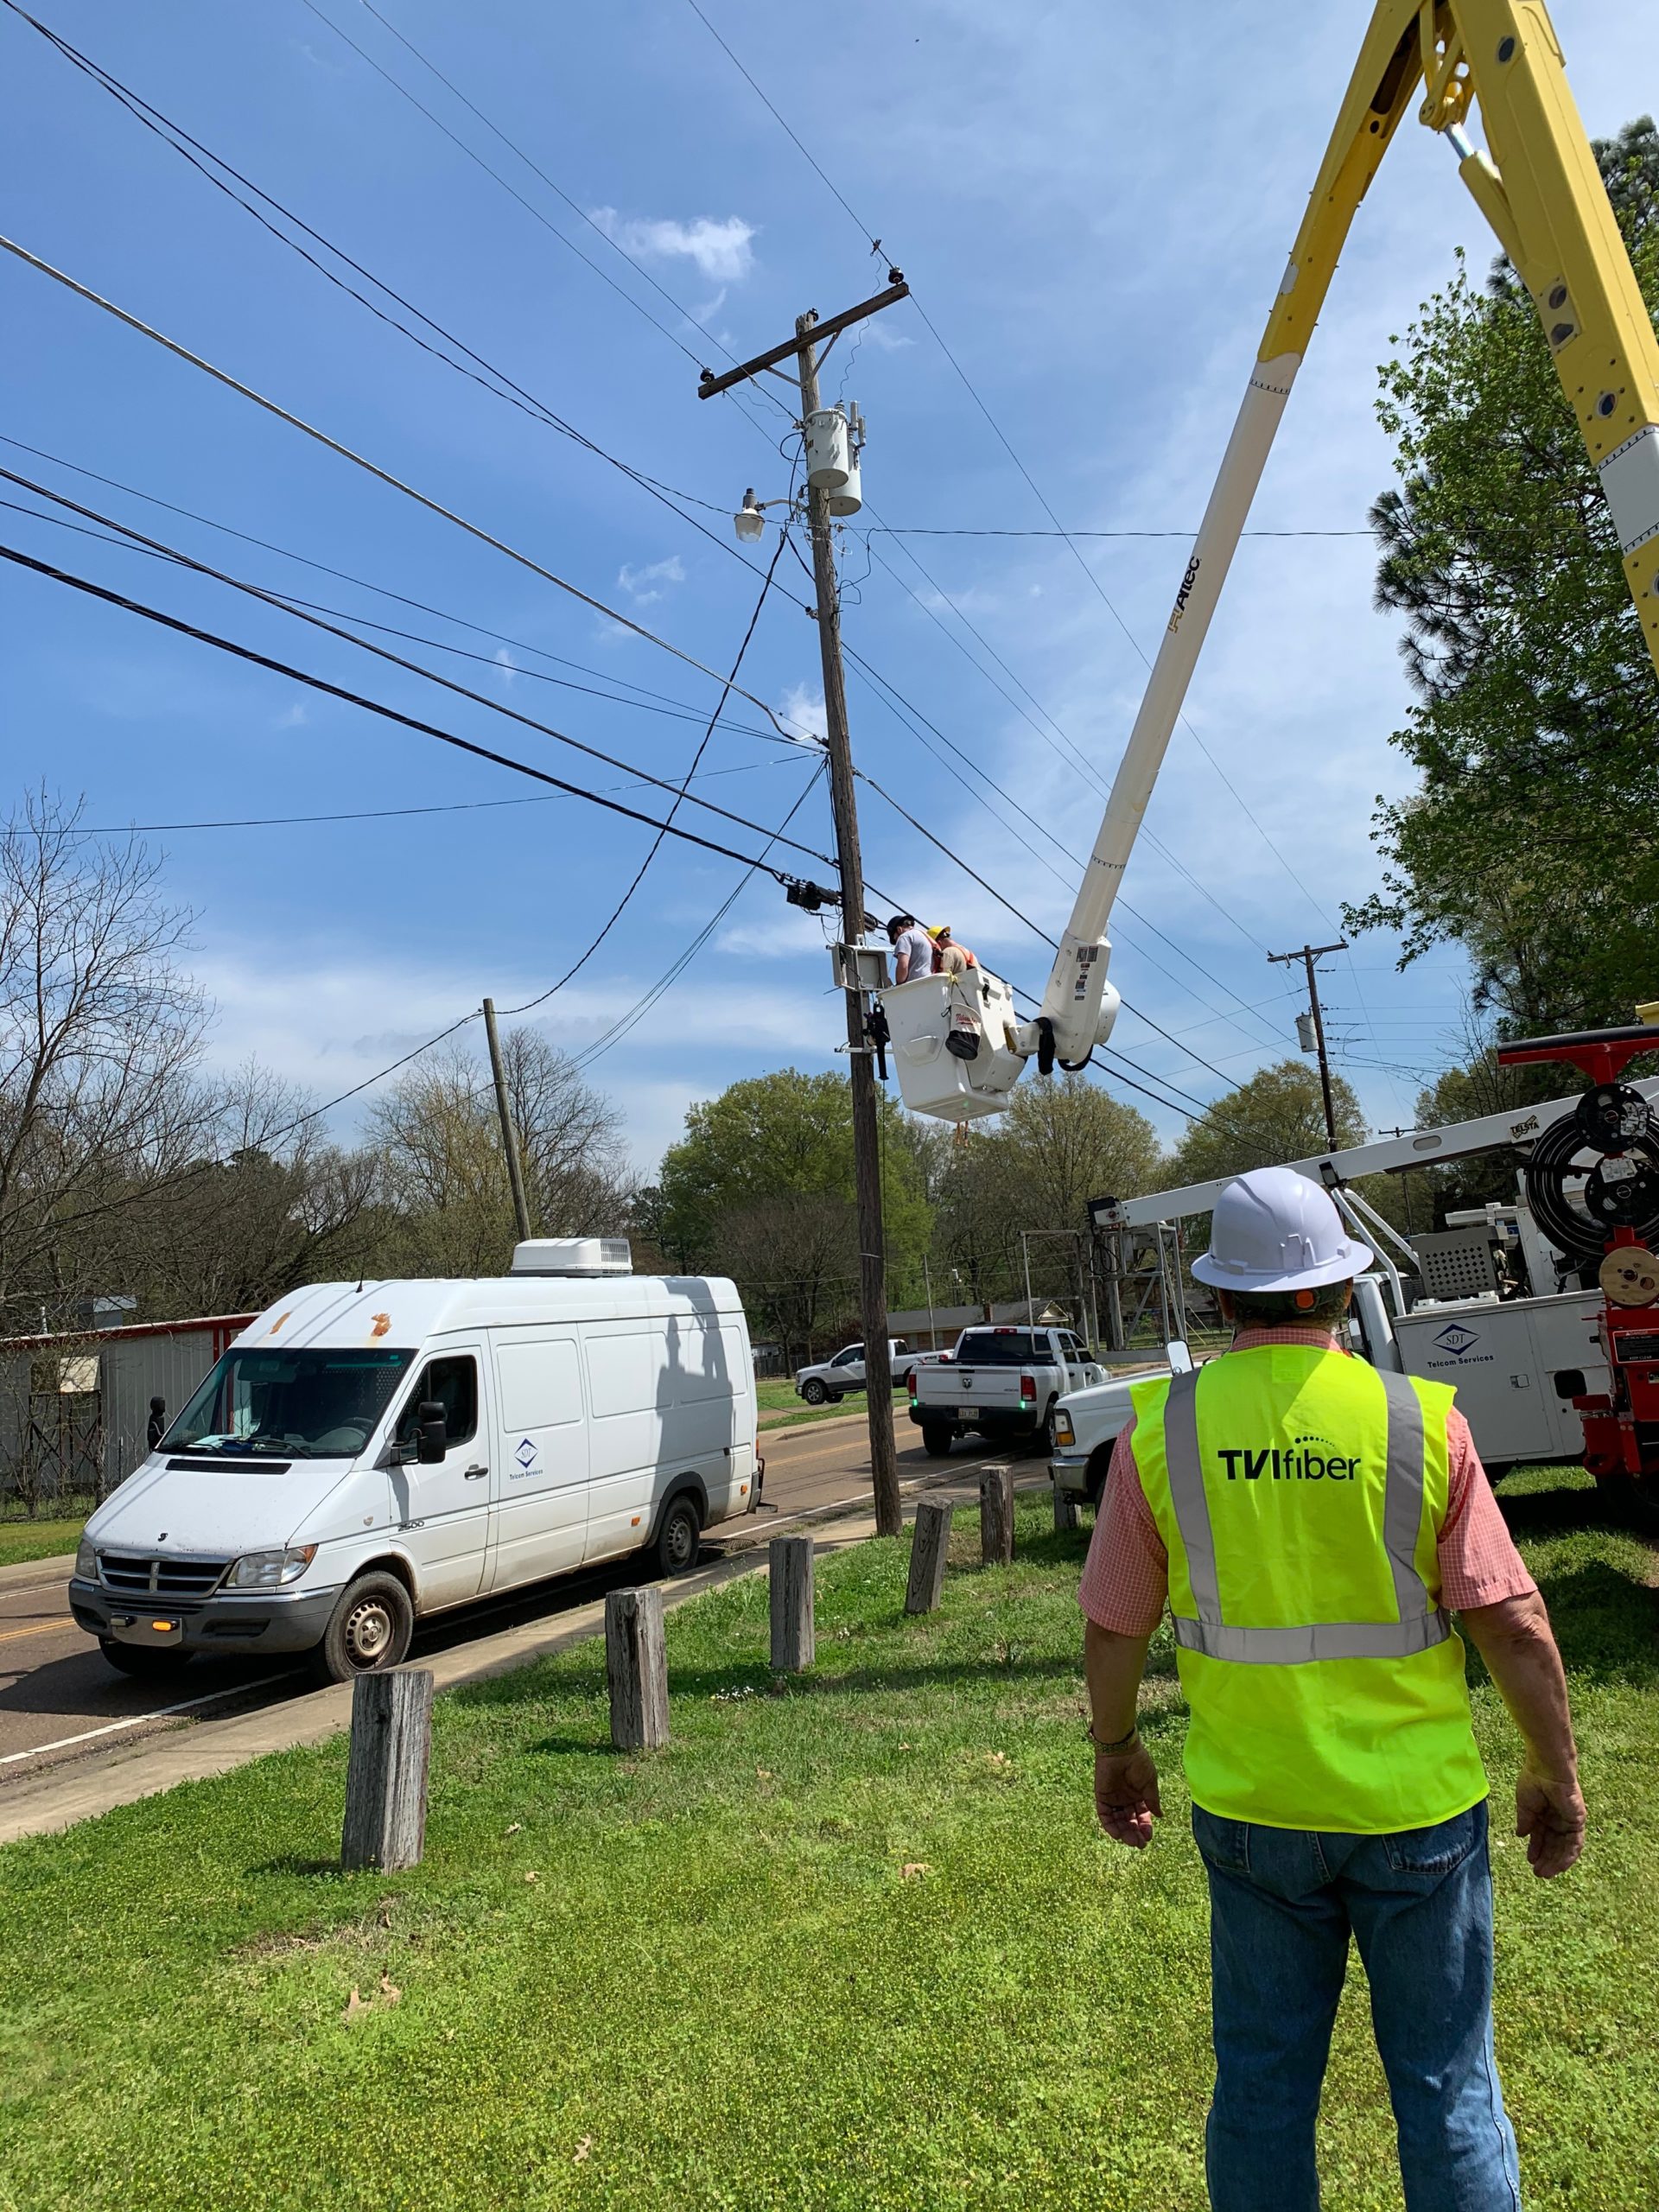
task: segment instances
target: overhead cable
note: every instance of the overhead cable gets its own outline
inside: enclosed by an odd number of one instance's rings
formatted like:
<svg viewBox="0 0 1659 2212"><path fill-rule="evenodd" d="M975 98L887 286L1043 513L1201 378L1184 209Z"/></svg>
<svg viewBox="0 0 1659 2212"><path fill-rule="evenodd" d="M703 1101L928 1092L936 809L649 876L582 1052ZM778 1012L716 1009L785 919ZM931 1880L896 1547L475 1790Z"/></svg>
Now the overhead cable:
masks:
<svg viewBox="0 0 1659 2212"><path fill-rule="evenodd" d="M675 796L676 806L687 796L683 785L652 773L407 658L261 588L200 561L1 467L0 480L14 482L117 531L137 545L181 568L210 578L436 685ZM696 798L692 803L743 828L758 831L760 826L709 800ZM697 750L694 768L700 760L721 711L718 704ZM795 849L830 868L836 865L829 855L800 845ZM730 678L720 704L730 692ZM754 624L752 617L747 636L752 636Z"/></svg>
<svg viewBox="0 0 1659 2212"><path fill-rule="evenodd" d="M721 680L715 671L468 519L426 494L79 282L8 237L0 234L0 247L40 272L392 488L584 604L717 683ZM790 735L766 702L744 690L739 694L758 708L785 738Z"/></svg>
<svg viewBox="0 0 1659 2212"><path fill-rule="evenodd" d="M1102 583L1074 543L1076 534L1068 531L931 318L912 286L909 298L930 334L1050 521L1057 535L1064 539L1083 573L1144 666L1150 671L1152 663ZM861 220L836 185L697 4L697 0L686 1L874 251L883 244ZM1179 717L1207 761L1277 861L1325 923L1331 920L1228 777L1183 709Z"/></svg>
<svg viewBox="0 0 1659 2212"><path fill-rule="evenodd" d="M702 721L704 710L626 678L594 669L509 633L505 633L306 555L76 463L0 431L0 442L83 477L207 528L396 603L414 609L512 649L595 677L613 686L611 693L594 691L592 696L611 698L614 703L633 705L637 700L617 698L617 691L638 694L638 701L659 702L648 710L674 714L677 717ZM589 689L515 664L514 671L579 691ZM778 742L777 733L728 722L726 727ZM398 632L357 614L345 618L395 634L414 637L416 633ZM441 650L459 653L461 649L425 639ZM805 740L790 736L782 741L798 747ZM312 605L317 611L339 613L315 602L296 602Z"/></svg>
<svg viewBox="0 0 1659 2212"><path fill-rule="evenodd" d="M112 97L127 112L186 161L204 179L244 210L272 237L297 254L321 276L433 358L614 467L742 566L753 567L735 545L675 504L680 501L724 515L725 507L663 482L609 452L275 197L33 15L15 0L3 0L3 4L46 38L60 55ZM238 184L472 362L476 370L454 359L344 279L224 180L227 176Z"/></svg>
<svg viewBox="0 0 1659 2212"><path fill-rule="evenodd" d="M0 544L1 558L219 650L461 750L543 783L557 790L725 857L759 868L764 865L751 855L639 810L386 705L50 564L12 547ZM768 868L765 870L785 886L796 880L781 870Z"/></svg>

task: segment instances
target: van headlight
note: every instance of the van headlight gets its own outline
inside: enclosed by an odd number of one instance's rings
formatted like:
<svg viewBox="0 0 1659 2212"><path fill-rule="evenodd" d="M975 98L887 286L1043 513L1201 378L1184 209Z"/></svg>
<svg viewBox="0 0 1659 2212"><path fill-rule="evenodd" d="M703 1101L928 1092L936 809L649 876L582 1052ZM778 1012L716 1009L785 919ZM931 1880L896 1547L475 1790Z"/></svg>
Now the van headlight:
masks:
<svg viewBox="0 0 1659 2212"><path fill-rule="evenodd" d="M1052 1429L1055 1443L1070 1447L1075 1443L1075 1433L1070 1414L1063 1408L1057 1408L1052 1417Z"/></svg>
<svg viewBox="0 0 1659 2212"><path fill-rule="evenodd" d="M96 1547L90 1538L83 1536L78 1544L73 1571L76 1579L92 1581L98 1580L98 1561Z"/></svg>
<svg viewBox="0 0 1659 2212"><path fill-rule="evenodd" d="M310 1545L246 1554L236 1561L227 1578L226 1587L246 1589L274 1589L297 1580L315 1557L318 1546Z"/></svg>

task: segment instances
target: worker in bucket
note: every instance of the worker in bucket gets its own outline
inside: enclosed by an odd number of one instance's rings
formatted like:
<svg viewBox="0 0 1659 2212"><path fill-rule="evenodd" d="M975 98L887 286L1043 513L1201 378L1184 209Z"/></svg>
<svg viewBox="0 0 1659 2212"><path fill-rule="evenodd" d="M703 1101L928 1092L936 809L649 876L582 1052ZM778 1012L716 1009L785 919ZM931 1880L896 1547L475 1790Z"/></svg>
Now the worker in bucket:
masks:
<svg viewBox="0 0 1659 2212"><path fill-rule="evenodd" d="M898 985L933 973L933 946L931 938L913 915L899 912L889 920L887 929L894 956L894 980Z"/></svg>
<svg viewBox="0 0 1659 2212"><path fill-rule="evenodd" d="M1495 2071L1492 2019L1493 1925L1486 1779L1471 1731L1460 1628L1478 1648L1523 1739L1515 1820L1535 1876L1561 1875L1580 1855L1586 1824L1562 1666L1541 1599L1511 1541L1449 1386L1373 1369L1338 1343L1354 1276L1371 1262L1320 1185L1274 1166L1241 1175L1216 1203L1210 1250L1192 1266L1235 1332L1230 1350L1196 1370L1135 1386L1133 1420L1116 1445L1081 1588L1098 1820L1108 1838L1144 1848L1162 1811L1155 1761L1135 1722L1147 1645L1168 1603L1189 1719L1185 1766L1211 1897L1214 2086L1205 2135L1210 2202L1216 2212L1316 2212L1315 2117L1352 1933L1369 1980L1373 2026L1390 2088L1408 2212L1518 2212L1516 2148Z"/></svg>
<svg viewBox="0 0 1659 2212"><path fill-rule="evenodd" d="M927 934L932 944L932 971L954 976L978 965L976 957L971 950L954 940L950 925L929 927Z"/></svg>

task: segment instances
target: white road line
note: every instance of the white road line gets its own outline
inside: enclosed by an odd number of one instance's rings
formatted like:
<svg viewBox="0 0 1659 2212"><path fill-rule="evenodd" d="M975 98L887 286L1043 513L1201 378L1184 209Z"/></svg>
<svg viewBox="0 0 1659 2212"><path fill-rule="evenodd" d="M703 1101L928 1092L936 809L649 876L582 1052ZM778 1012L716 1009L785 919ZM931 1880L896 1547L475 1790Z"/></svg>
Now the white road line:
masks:
<svg viewBox="0 0 1659 2212"><path fill-rule="evenodd" d="M249 1683L239 1684L108 1724L60 1739L9 1754L0 1755L0 1765L38 1756L142 1725L155 1719L180 1713L225 1697L247 1693L292 1677L285 1675L259 1679Z"/></svg>

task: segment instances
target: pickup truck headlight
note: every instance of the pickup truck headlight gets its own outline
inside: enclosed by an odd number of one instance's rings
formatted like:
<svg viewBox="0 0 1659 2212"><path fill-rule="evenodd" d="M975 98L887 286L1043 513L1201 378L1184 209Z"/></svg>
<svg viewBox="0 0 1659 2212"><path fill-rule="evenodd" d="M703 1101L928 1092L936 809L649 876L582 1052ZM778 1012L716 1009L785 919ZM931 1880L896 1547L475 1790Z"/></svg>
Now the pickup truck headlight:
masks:
<svg viewBox="0 0 1659 2212"><path fill-rule="evenodd" d="M315 1556L316 1544L246 1554L235 1562L227 1579L226 1587L244 1589L274 1589L297 1580Z"/></svg>
<svg viewBox="0 0 1659 2212"><path fill-rule="evenodd" d="M78 1544L73 1571L76 1579L96 1581L98 1578L97 1550L94 1543L84 1535Z"/></svg>
<svg viewBox="0 0 1659 2212"><path fill-rule="evenodd" d="M1053 1435L1056 1443L1069 1447L1076 1443L1075 1433L1071 1416L1064 1408L1055 1409L1052 1420Z"/></svg>

